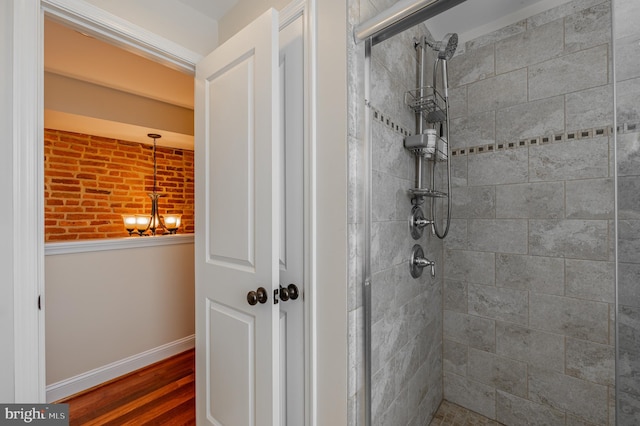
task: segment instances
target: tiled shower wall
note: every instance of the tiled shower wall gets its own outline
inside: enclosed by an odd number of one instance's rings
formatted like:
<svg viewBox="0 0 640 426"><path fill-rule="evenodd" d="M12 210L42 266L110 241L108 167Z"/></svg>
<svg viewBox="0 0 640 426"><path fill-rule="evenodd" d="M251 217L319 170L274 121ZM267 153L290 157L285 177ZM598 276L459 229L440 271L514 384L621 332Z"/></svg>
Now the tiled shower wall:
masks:
<svg viewBox="0 0 640 426"><path fill-rule="evenodd" d="M618 421L620 426L630 426L640 424L640 384L638 380L640 373L640 350L638 343L640 336L640 290L638 286L640 275L640 220L640 201L638 194L640 182L640 30L637 24L640 14L640 3L636 0L614 0L615 22L617 105L617 124L618 128L617 143L618 189L618 293L619 297L618 314L619 351L618 356Z"/></svg>
<svg viewBox="0 0 640 426"><path fill-rule="evenodd" d="M428 424L442 398L442 243L426 228L422 238L416 241L410 236L407 222L412 206L407 190L414 186L415 162L413 155L403 148L403 140L407 130L414 130L414 115L404 103L403 94L416 86L416 65L413 38L425 34L426 28L420 25L372 48L371 75L371 106L373 110L372 141L373 152L372 177L373 214L372 231L372 308L371 312L372 344L372 425L401 425ZM421 244L427 258L436 262L437 275L433 279L426 268L419 279L411 278L409 264L411 250L415 243ZM425 202L425 214L429 213Z"/></svg>
<svg viewBox="0 0 640 426"><path fill-rule="evenodd" d="M371 239L372 273L371 282L372 304L371 316L372 348L372 425L427 425L442 399L442 242L427 231L418 241L413 240L408 231L408 218L412 205L406 191L414 186L414 157L402 147L404 136L415 131L414 115L404 103L404 93L416 86L416 63L413 39L427 33L425 26L419 26L373 47L371 65L371 96L369 106L365 106L363 81L364 46L351 44L350 104L351 110L349 151L351 184L350 227L351 244L350 305L351 336L350 357L352 369L350 373L351 425L364 425L364 396L362 392L362 364L363 356L362 329L362 252L364 241L361 204L357 194L362 195L364 114L369 114L372 120L372 220ZM427 268L419 279L410 277L409 262L412 246L417 243L422 245L426 257L436 262L437 276L431 279ZM361 22L389 7L389 2L373 2L363 1L351 3L351 23Z"/></svg>
<svg viewBox="0 0 640 426"><path fill-rule="evenodd" d="M449 63L451 89L453 168L453 228L444 245L444 398L508 425L542 424L547 425L614 425L614 379L613 138L610 134L613 118L611 55L611 3L603 0L575 0L467 43Z"/></svg>

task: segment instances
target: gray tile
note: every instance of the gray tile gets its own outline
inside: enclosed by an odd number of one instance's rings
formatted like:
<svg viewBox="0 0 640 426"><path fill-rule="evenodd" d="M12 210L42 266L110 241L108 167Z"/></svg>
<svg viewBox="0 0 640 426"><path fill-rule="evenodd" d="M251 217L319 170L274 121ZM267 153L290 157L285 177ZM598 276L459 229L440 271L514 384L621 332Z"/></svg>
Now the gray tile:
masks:
<svg viewBox="0 0 640 426"><path fill-rule="evenodd" d="M468 308L469 314L526 325L528 322L528 292L524 291L501 287L469 285L468 290Z"/></svg>
<svg viewBox="0 0 640 426"><path fill-rule="evenodd" d="M625 348L619 350L619 354L616 359L617 365L617 380L620 391L640 396L640 381L638 380L640 375L640 351Z"/></svg>
<svg viewBox="0 0 640 426"><path fill-rule="evenodd" d="M640 201L638 195L640 188L640 176L619 176L618 183L618 217L621 219L640 219Z"/></svg>
<svg viewBox="0 0 640 426"><path fill-rule="evenodd" d="M389 364L372 375L371 403L372 419L380 419L392 404L395 398L395 383L393 379L393 372L390 364Z"/></svg>
<svg viewBox="0 0 640 426"><path fill-rule="evenodd" d="M615 37L616 39L630 36L638 33L637 21L635 19L640 13L640 5L634 0L616 0L615 7Z"/></svg>
<svg viewBox="0 0 640 426"><path fill-rule="evenodd" d="M468 346L457 342L445 339L443 346L443 370L455 373L462 376L466 376L467 370Z"/></svg>
<svg viewBox="0 0 640 426"><path fill-rule="evenodd" d="M550 182L548 183L530 183L510 185L501 185L496 187L496 217L501 218L530 218L551 219L564 217L564 206L565 202L564 191L564 186L562 182Z"/></svg>
<svg viewBox="0 0 640 426"><path fill-rule="evenodd" d="M553 257L546 257L522 255L500 254L496 254L496 285L502 287L506 287L524 290L528 290L539 293L552 294L560 295L564 294L564 286L565 268L564 259Z"/></svg>
<svg viewBox="0 0 640 426"><path fill-rule="evenodd" d="M401 279L398 275L399 269L395 268L390 268L380 272L372 274L371 283L371 322L375 323L383 319L389 306L395 306L395 288L397 280Z"/></svg>
<svg viewBox="0 0 640 426"><path fill-rule="evenodd" d="M396 205L396 196L398 192L406 192L407 187L406 180L400 179L388 174L373 170L372 173L372 220L376 222L381 221L397 220Z"/></svg>
<svg viewBox="0 0 640 426"><path fill-rule="evenodd" d="M451 121L450 137L452 149L466 148L491 144L495 143L495 113L492 111L488 111L453 119Z"/></svg>
<svg viewBox="0 0 640 426"><path fill-rule="evenodd" d="M490 386L471 380L465 378L449 372L445 372L444 377L444 396L446 400L455 403L485 416L492 419L495 419L495 389Z"/></svg>
<svg viewBox="0 0 640 426"><path fill-rule="evenodd" d="M579 378L604 385L612 386L615 385L615 347L608 345L604 345L586 341L569 338L566 341L566 374Z"/></svg>
<svg viewBox="0 0 640 426"><path fill-rule="evenodd" d="M447 236L444 241L444 245L446 249L451 250L463 250L468 249L467 226L467 219L452 219L448 235Z"/></svg>
<svg viewBox="0 0 640 426"><path fill-rule="evenodd" d="M545 181L568 180L608 177L609 172L608 155L608 137L600 137L591 139L570 141L561 143L534 147L529 147L530 160L529 165L530 181Z"/></svg>
<svg viewBox="0 0 640 426"><path fill-rule="evenodd" d="M493 186L485 187L466 187L454 188L452 191L452 218L494 218L496 214L496 188Z"/></svg>
<svg viewBox="0 0 640 426"><path fill-rule="evenodd" d="M468 378L474 380L490 385L499 390L505 391L517 396L526 397L527 391L527 371L526 364L506 358L500 357L494 354L470 348L468 362Z"/></svg>
<svg viewBox="0 0 640 426"><path fill-rule="evenodd" d="M569 16L565 19L565 51L569 52L581 50L590 47L611 42L611 4L608 0L602 3L581 11Z"/></svg>
<svg viewBox="0 0 640 426"><path fill-rule="evenodd" d="M618 81L617 85L616 94L617 123L620 125L624 123L636 123L640 122L640 106L637 101L640 95L640 78L634 78L628 80Z"/></svg>
<svg viewBox="0 0 640 426"><path fill-rule="evenodd" d="M617 411L618 415L617 419L618 421L617 425L622 426L635 426L640 424L640 396L625 392L620 392L618 405L619 409Z"/></svg>
<svg viewBox="0 0 640 426"><path fill-rule="evenodd" d="M607 179L595 179L572 181L566 182L566 217L570 219L612 219L614 211L614 184L613 179L605 178Z"/></svg>
<svg viewBox="0 0 640 426"><path fill-rule="evenodd" d="M466 45L466 50L469 51L492 44L498 41L503 40L517 34L524 33L528 27L525 19L520 21L499 29L488 34L476 38L467 42Z"/></svg>
<svg viewBox="0 0 640 426"><path fill-rule="evenodd" d="M463 313L467 313L467 286L466 282L444 279L444 288L443 292L444 296L444 309L446 310L455 311Z"/></svg>
<svg viewBox="0 0 640 426"><path fill-rule="evenodd" d="M470 282L479 284L492 285L495 281L495 257L494 253L487 253L472 251L457 250L453 251L447 250L445 253L444 278L459 281Z"/></svg>
<svg viewBox="0 0 640 426"><path fill-rule="evenodd" d="M598 260L608 260L608 221L597 220L529 220L529 253L534 255L547 256L557 256L571 258Z"/></svg>
<svg viewBox="0 0 640 426"><path fill-rule="evenodd" d="M413 46L413 37L406 32L388 40L384 43L379 44L374 47L371 52L372 62L372 67L380 67L387 72L391 79L399 85L406 87L406 90L413 89L416 81L416 52Z"/></svg>
<svg viewBox="0 0 640 426"><path fill-rule="evenodd" d="M396 133L381 123L374 120L372 124L372 139L374 142L372 148L372 169L382 172L404 179L413 179L414 175L412 154L403 148L403 140L402 136Z"/></svg>
<svg viewBox="0 0 640 426"><path fill-rule="evenodd" d="M640 253L640 220L618 220L618 259L620 262L633 263L640 263L638 257L638 253Z"/></svg>
<svg viewBox="0 0 640 426"><path fill-rule="evenodd" d="M408 413L410 417L413 413L418 413L420 403L426 396L430 388L434 387L434 383L430 383L428 372L429 365L423 364L416 372L416 373L410 380L408 391ZM437 381L441 383L441 380Z"/></svg>
<svg viewBox="0 0 640 426"><path fill-rule="evenodd" d="M614 284L615 264L612 262L590 261L566 259L566 277L565 294L568 296L597 301L610 303L614 303Z"/></svg>
<svg viewBox="0 0 640 426"><path fill-rule="evenodd" d="M507 426L565 426L565 415L562 411L556 410L546 405L536 403L510 394L502 391L498 390L496 396L496 420L501 423Z"/></svg>
<svg viewBox="0 0 640 426"><path fill-rule="evenodd" d="M529 102L525 104L521 104L499 110L496 113L496 142L501 143L515 142L524 139L543 136L544 135L551 135L564 132L565 125L564 116L564 96L556 96L548 99Z"/></svg>
<svg viewBox="0 0 640 426"><path fill-rule="evenodd" d="M638 33L629 37L618 39L616 39L615 49L616 71L616 81L622 81L640 77L640 46L638 46Z"/></svg>
<svg viewBox="0 0 640 426"><path fill-rule="evenodd" d="M563 53L564 45L564 23L560 20L523 32L496 43L496 73L499 74L524 67L541 62Z"/></svg>
<svg viewBox="0 0 640 426"><path fill-rule="evenodd" d="M608 84L608 50L606 45L602 45L556 58L528 67L529 100L535 100L549 98L560 94L578 91Z"/></svg>
<svg viewBox="0 0 640 426"><path fill-rule="evenodd" d="M598 424L605 424L608 420L608 400L607 387L536 367L530 367L529 372L529 397L532 401L549 405L557 409L566 411L579 417L587 418Z"/></svg>
<svg viewBox="0 0 640 426"><path fill-rule="evenodd" d="M531 293L529 300L530 327L577 338L605 344L609 342L609 314L608 305L604 303L582 300L560 296Z"/></svg>
<svg viewBox="0 0 640 426"><path fill-rule="evenodd" d="M408 241L407 222L373 222L372 227L371 244L372 272L377 272L392 267L409 260L412 245L407 243Z"/></svg>
<svg viewBox="0 0 640 426"><path fill-rule="evenodd" d="M398 81L383 67L379 65L376 61L372 61L371 74L371 105L381 111L384 116L407 125L411 125L413 121L413 115L409 109L405 106L403 96L397 95L405 92L408 89Z"/></svg>
<svg viewBox="0 0 640 426"><path fill-rule="evenodd" d="M618 345L621 351L632 352L638 352L638 346L637 342L640 341L640 308L627 306L619 304L617 313L618 329Z"/></svg>
<svg viewBox="0 0 640 426"><path fill-rule="evenodd" d="M465 186L467 186L468 167L467 166L467 155L463 156L457 156L452 158L451 161L452 187L455 188Z"/></svg>
<svg viewBox="0 0 640 426"><path fill-rule="evenodd" d="M494 45L487 45L487 46L472 50L460 55L453 57L450 61L448 69L449 73L449 83L451 87L457 87L477 81L494 75L495 70L494 65Z"/></svg>
<svg viewBox="0 0 640 426"><path fill-rule="evenodd" d="M564 337L560 335L539 331L509 323L496 322L496 354L506 357L525 362L530 365L549 369L560 372L564 372Z"/></svg>
<svg viewBox="0 0 640 426"><path fill-rule="evenodd" d="M383 369L392 359L396 352L406 344L408 340L408 336L407 325L404 320L405 312L388 312L379 320L371 325L371 336L372 340L371 344L372 350L372 372L377 372Z"/></svg>
<svg viewBox="0 0 640 426"><path fill-rule="evenodd" d="M396 389L396 396L404 389L408 388L410 378L415 374L421 364L420 349L418 341L414 339L410 339L395 355L393 359L393 373Z"/></svg>
<svg viewBox="0 0 640 426"><path fill-rule="evenodd" d="M495 321L470 315L449 311L444 311L444 334L445 338L483 350L493 352L495 349Z"/></svg>
<svg viewBox="0 0 640 426"><path fill-rule="evenodd" d="M634 263L618 263L618 287L619 299L624 301L625 306L640 307L640 285L637 284L640 283L640 264Z"/></svg>
<svg viewBox="0 0 640 426"><path fill-rule="evenodd" d="M474 186L520 183L527 182L528 178L528 154L527 150L521 149L513 149L494 153L473 155L468 157L468 181L470 186Z"/></svg>
<svg viewBox="0 0 640 426"><path fill-rule="evenodd" d="M460 87L449 89L449 115L450 119L454 119L466 116L468 111L467 106L467 86Z"/></svg>
<svg viewBox="0 0 640 426"><path fill-rule="evenodd" d="M508 73L502 74L473 83L468 86L468 108L469 114L472 114L496 110L527 102L527 69L521 69Z"/></svg>
<svg viewBox="0 0 640 426"><path fill-rule="evenodd" d="M613 111L614 107L613 98L613 89L611 84L566 94L566 128L572 130L577 130L612 126L613 122Z"/></svg>
<svg viewBox="0 0 640 426"><path fill-rule="evenodd" d="M507 253L526 253L528 242L528 225L526 220L518 219L472 219L468 221L468 232L469 248L473 250Z"/></svg>
<svg viewBox="0 0 640 426"><path fill-rule="evenodd" d="M561 5L538 14L531 17L527 20L528 27L534 28L562 18L567 17L588 8L599 4L603 2L603 0L575 0L561 4Z"/></svg>

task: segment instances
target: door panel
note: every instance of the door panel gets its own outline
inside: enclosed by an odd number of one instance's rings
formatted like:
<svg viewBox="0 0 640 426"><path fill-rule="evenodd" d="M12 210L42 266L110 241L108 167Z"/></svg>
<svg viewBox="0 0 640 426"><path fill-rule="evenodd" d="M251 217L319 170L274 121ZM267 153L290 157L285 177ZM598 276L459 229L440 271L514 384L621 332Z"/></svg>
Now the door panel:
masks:
<svg viewBox="0 0 640 426"><path fill-rule="evenodd" d="M211 386L207 391L211 396L208 411L215 414L215 419L222 425L249 425L253 416L255 384L253 362L255 358L255 317L208 300L207 301L207 322L209 333L208 339L211 347L207 348L207 353L213 360L210 364L207 381L208 385L219 383L232 383L232 386Z"/></svg>
<svg viewBox="0 0 640 426"><path fill-rule="evenodd" d="M255 252L255 227L254 204L256 195L254 181L255 123L253 119L255 92L256 88L252 85L255 57L251 51L224 69L210 77L208 82L209 120L211 128L220 143L210 143L208 157L211 171L209 185L210 235L209 260L230 267L241 267L253 272Z"/></svg>
<svg viewBox="0 0 640 426"><path fill-rule="evenodd" d="M281 354L284 372L282 374L283 391L282 425L295 426L304 424L305 389L304 384L305 371L304 356L304 183L304 62L303 17L299 16L280 31L280 84L281 138L280 149L282 177L281 188L280 284L285 287L292 283L296 284L300 293L299 299L281 302L282 320L281 339L287 339Z"/></svg>
<svg viewBox="0 0 640 426"><path fill-rule="evenodd" d="M278 304L274 304L274 291L278 288L280 219L278 69L278 13L270 10L203 59L196 67L196 310L196 409L198 425L272 426L280 423L279 381L280 377L280 329ZM267 295L266 303L248 304L247 294L263 286Z"/></svg>

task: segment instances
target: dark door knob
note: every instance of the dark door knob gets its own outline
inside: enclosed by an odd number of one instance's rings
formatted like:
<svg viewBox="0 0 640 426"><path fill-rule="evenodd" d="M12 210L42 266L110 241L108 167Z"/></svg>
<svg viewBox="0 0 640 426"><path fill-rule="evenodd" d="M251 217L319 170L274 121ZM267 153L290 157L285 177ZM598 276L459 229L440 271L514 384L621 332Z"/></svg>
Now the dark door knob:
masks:
<svg viewBox="0 0 640 426"><path fill-rule="evenodd" d="M263 304L267 302L268 298L267 290L262 287L259 287L256 291L252 291L248 292L247 296L247 300L250 305L255 305L259 303Z"/></svg>
<svg viewBox="0 0 640 426"><path fill-rule="evenodd" d="M290 298L290 293L288 289L289 288L287 288L280 286L279 292L280 298L281 301L285 302L289 300Z"/></svg>
<svg viewBox="0 0 640 426"><path fill-rule="evenodd" d="M299 293L298 288L295 284L290 284L286 287L280 286L279 291L279 299L284 302L288 301L289 300L295 300L299 297Z"/></svg>

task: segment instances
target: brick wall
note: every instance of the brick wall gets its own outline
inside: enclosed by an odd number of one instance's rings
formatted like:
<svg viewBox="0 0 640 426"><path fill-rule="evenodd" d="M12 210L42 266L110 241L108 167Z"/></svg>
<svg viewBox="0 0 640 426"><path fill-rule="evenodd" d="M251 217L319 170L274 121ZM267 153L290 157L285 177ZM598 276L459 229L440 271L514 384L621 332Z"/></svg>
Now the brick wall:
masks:
<svg viewBox="0 0 640 426"><path fill-rule="evenodd" d="M153 151L151 145L49 129L45 129L44 140L45 168L45 241L77 240L124 237L128 235L122 224L121 214L141 214L150 212L151 201L147 194L153 191ZM159 201L160 213L182 213L182 223L178 233L192 233L194 229L194 152L189 150L157 147L157 193L164 194Z"/></svg>

